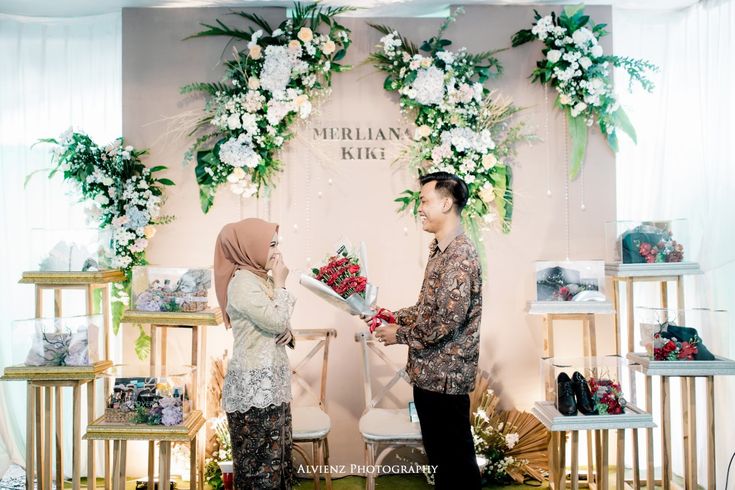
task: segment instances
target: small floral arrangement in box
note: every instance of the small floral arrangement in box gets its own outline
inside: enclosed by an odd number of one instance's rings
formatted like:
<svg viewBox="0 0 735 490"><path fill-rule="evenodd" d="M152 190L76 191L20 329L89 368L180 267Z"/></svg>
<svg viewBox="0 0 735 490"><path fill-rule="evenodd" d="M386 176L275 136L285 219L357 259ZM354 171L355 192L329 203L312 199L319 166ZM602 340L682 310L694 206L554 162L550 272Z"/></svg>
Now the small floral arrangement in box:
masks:
<svg viewBox="0 0 735 490"><path fill-rule="evenodd" d="M699 337L695 336L687 341L680 341L674 337L670 338L666 338L659 333L655 333L653 340L653 360L659 361L694 360L698 351L698 345L700 341Z"/></svg>
<svg viewBox="0 0 735 490"><path fill-rule="evenodd" d="M643 241L636 241L639 253L644 259L646 263L664 263L681 262L683 259L683 245L674 240L669 232L668 237L659 241L655 244Z"/></svg>
<svg viewBox="0 0 735 490"><path fill-rule="evenodd" d="M615 415L624 413L624 409L627 403L623 395L621 387L619 383L610 379L598 377L589 377L588 382L597 413L601 415Z"/></svg>
<svg viewBox="0 0 735 490"><path fill-rule="evenodd" d="M132 378L134 379L118 379L109 400L105 413L105 421L109 423L138 424L174 426L183 423L185 406L188 402L185 391L178 388L173 388L167 383L156 383L155 379Z"/></svg>

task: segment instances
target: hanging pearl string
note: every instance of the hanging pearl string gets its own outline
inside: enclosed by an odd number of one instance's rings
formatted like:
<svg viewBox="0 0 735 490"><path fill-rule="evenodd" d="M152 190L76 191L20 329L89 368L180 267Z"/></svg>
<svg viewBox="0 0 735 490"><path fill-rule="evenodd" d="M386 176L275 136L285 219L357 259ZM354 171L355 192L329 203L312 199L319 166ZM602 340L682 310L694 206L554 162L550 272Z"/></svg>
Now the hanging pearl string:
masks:
<svg viewBox="0 0 735 490"><path fill-rule="evenodd" d="M566 246L566 260L570 260L570 214L569 203L570 199L569 180L569 143L568 120L566 116L564 118L564 160L565 164L564 187L564 214L565 224Z"/></svg>
<svg viewBox="0 0 735 490"><path fill-rule="evenodd" d="M546 193L549 198L552 194L551 187L551 173L550 138L548 96L548 86L544 84L544 118L545 132L546 162L546 177L547 189Z"/></svg>

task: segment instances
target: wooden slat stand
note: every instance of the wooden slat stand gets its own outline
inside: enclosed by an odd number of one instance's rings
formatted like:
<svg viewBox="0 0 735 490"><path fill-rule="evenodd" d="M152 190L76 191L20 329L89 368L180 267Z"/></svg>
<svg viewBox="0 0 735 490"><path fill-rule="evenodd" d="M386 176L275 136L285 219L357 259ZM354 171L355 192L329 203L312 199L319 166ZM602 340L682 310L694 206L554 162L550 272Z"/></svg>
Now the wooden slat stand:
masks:
<svg viewBox="0 0 735 490"><path fill-rule="evenodd" d="M57 488L63 488L63 440L63 387L72 387L74 413L72 437L72 484L74 489L80 488L81 474L80 456L81 440L81 387L87 384L88 413L89 421L95 418L95 381L111 364L110 340L111 332L110 283L123 281L125 277L121 270L104 270L89 272L26 271L18 283L33 284L35 288L35 318L44 318L43 293L47 290L53 291L54 303L53 316L59 318L63 313L62 302L64 290L83 290L85 294L85 315L94 315L94 294L96 290L102 290L101 313L103 320L103 339L101 356L104 360L88 367L45 367L35 368L20 366L6 369L3 379L26 380L28 385L27 393L28 419L26 430L27 447L26 456L26 488L33 489L34 471L38 476L38 489L51 489L52 472L56 477ZM91 441L88 445L88 478L94 483L95 463L95 451ZM104 464L106 481L109 481L109 445L105 445L105 455ZM51 469L52 447L54 439L55 468ZM52 435L52 420L55 424L56 429ZM91 482L89 488L94 488Z"/></svg>
<svg viewBox="0 0 735 490"><path fill-rule="evenodd" d="M150 367L152 376L157 373L165 375L167 359L167 329L172 328L182 328L191 330L191 364L193 369L191 384L191 399L192 410L204 406L202 398L206 393L206 373L200 373L198 368L206 366L206 328L223 324L222 312L218 307L203 311L190 313L184 312L152 312L133 310L124 311L121 322L126 324L149 325L151 338ZM197 438L199 448L194 448L191 453L197 456L198 479L194 480L199 482L199 488L203 488L204 466L204 438ZM153 490L155 449L155 440L150 438L148 453L148 490ZM171 444L159 446L161 451L169 450ZM201 394L199 383L202 379Z"/></svg>
<svg viewBox="0 0 735 490"><path fill-rule="evenodd" d="M620 355L635 352L635 298L634 291L636 283L658 283L660 291L660 302L661 308L669 308L669 283L674 282L678 310L685 309L684 286L684 276L702 273L697 263L689 262L687 263L637 264L630 264L610 263L606 264L606 275L611 278L613 286L613 301L615 313L615 337L616 353ZM654 477L653 455L654 447L653 442L654 438L652 429L647 429L645 433L646 459L646 488L653 489L656 483ZM636 488L640 488L642 484L640 477L639 458L639 440L637 431L633 432L633 483ZM621 337L621 319L623 315L621 304L621 287L624 283L625 288L626 350L622 352ZM651 389L648 385L651 381L647 378L645 406L647 410L652 411L652 397L647 396ZM638 403L637 394L635 390L635 383L632 383L631 402Z"/></svg>
<svg viewBox="0 0 735 490"><path fill-rule="evenodd" d="M662 452L661 456L662 474L662 482L655 482L665 490L681 487L673 482L671 451L672 447L671 434L671 406L670 379L679 378L681 385L681 393L684 472L684 489L689 490L698 490L697 471L698 466L697 449L697 426L696 422L697 398L695 386L697 377L704 378L706 399L704 405L706 414L707 480L707 490L716 489L715 457L715 426L714 409L715 403L714 376L735 375L735 361L719 357L712 361L651 361L645 353L629 353L627 359L640 365L640 369L646 377L646 400L652 399L652 377L659 376L661 381L661 430ZM653 472L653 454L648 459L648 473L651 480Z"/></svg>

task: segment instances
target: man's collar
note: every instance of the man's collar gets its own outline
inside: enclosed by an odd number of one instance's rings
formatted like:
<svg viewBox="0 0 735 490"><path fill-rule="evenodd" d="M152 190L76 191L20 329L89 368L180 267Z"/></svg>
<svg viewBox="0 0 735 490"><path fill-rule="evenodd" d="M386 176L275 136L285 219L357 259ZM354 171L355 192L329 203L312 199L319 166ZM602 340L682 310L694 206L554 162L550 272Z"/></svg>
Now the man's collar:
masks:
<svg viewBox="0 0 735 490"><path fill-rule="evenodd" d="M452 242L455 239L464 233L462 226L459 226L454 232L446 237L440 242L436 238L431 242L430 247L430 254L433 255L437 252L437 249L443 253L446 249Z"/></svg>

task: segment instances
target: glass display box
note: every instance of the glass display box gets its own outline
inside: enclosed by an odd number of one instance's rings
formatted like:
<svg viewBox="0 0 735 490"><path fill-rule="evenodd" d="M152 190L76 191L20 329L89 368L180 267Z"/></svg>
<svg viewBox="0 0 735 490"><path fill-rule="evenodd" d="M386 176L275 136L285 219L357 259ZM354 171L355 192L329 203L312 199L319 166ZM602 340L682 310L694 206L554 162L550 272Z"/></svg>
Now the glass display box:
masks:
<svg viewBox="0 0 735 490"><path fill-rule="evenodd" d="M95 228L69 229L58 229L36 228L31 230L31 263L27 265L27 270L50 272L89 272L110 269L110 234Z"/></svg>
<svg viewBox="0 0 735 490"><path fill-rule="evenodd" d="M100 345L102 345L103 321L102 315L95 316L84 316L32 319L14 321L12 325L11 342L12 363L16 366L90 366L99 361Z"/></svg>
<svg viewBox="0 0 735 490"><path fill-rule="evenodd" d="M626 396L635 371L631 369L627 360L619 356L611 356L563 358L550 357L541 360L541 371L545 400L553 402L562 415L616 415L626 413L627 400Z"/></svg>
<svg viewBox="0 0 735 490"><path fill-rule="evenodd" d="M697 262L689 247L688 223L686 219L675 219L671 220L651 221L611 221L606 223L606 262L630 264L676 264Z"/></svg>
<svg viewBox="0 0 735 490"><path fill-rule="evenodd" d="M537 301L606 301L605 292L605 278L604 261L539 261L535 262Z"/></svg>
<svg viewBox="0 0 735 490"><path fill-rule="evenodd" d="M210 303L214 297L213 291L212 270L208 268L195 268L144 266L133 267L132 284L132 298L131 309L154 312L199 312L210 308Z"/></svg>
<svg viewBox="0 0 735 490"><path fill-rule="evenodd" d="M730 343L729 313L725 310L702 308L691 308L685 309L638 307L636 311L639 339L637 352L645 353L650 360L659 361L711 361L722 359L719 355L727 353L727 347Z"/></svg>
<svg viewBox="0 0 735 490"><path fill-rule="evenodd" d="M164 426L180 425L192 410L190 398L194 368L190 366L159 366L155 368L142 365L115 365L104 374L110 379L112 392L107 395L104 415L101 422L105 424Z"/></svg>

